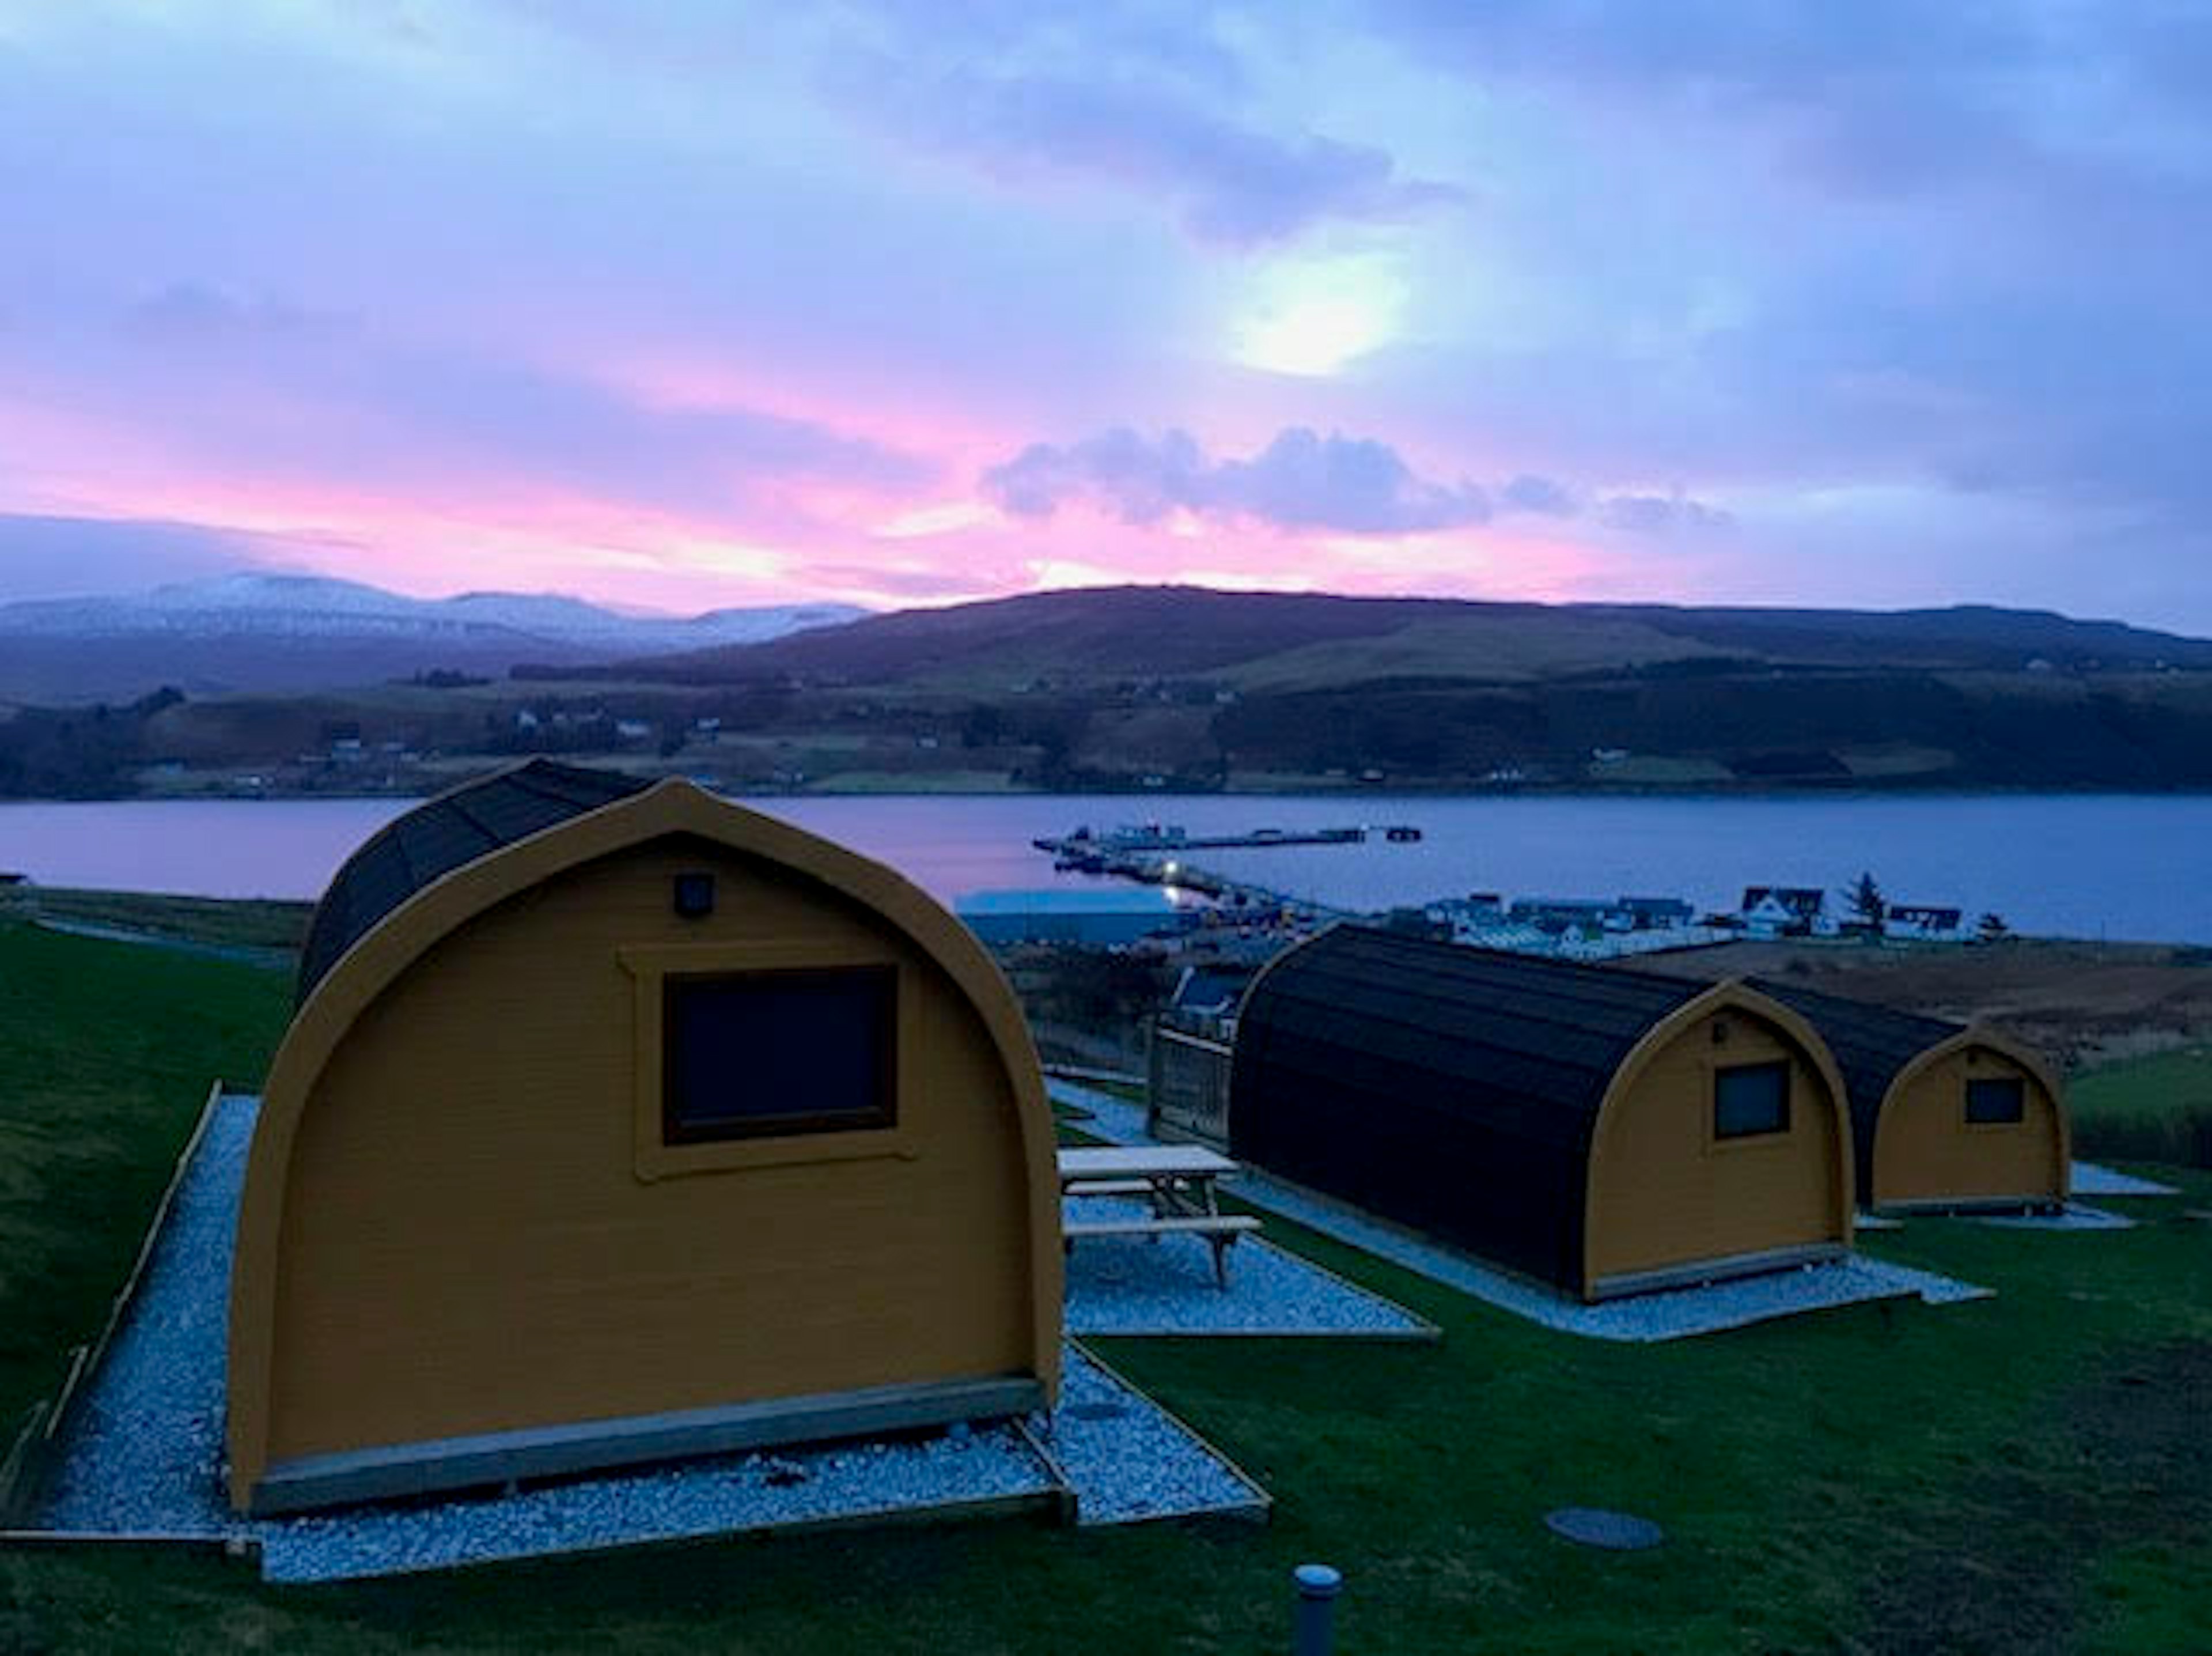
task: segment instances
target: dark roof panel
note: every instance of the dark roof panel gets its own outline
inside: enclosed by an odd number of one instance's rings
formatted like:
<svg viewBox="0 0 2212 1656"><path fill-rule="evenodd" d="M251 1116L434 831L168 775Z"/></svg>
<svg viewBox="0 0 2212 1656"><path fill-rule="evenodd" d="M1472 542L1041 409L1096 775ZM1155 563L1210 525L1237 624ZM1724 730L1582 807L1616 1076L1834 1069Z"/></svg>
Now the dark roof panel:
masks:
<svg viewBox="0 0 2212 1656"><path fill-rule="evenodd" d="M1579 1139L1620 1062L1653 1026L1703 990L1685 980L1468 947L1365 928L1343 926L1291 953L1267 972L1243 1009L1243 1018L1273 1020L1344 1048L1364 1062L1392 1062L1449 1087L1449 1108L1478 1116L1516 1099L1553 1107L1562 1139Z"/></svg>
<svg viewBox="0 0 2212 1656"><path fill-rule="evenodd" d="M1579 1291L1587 1154L1596 1115L1620 1062L1651 1028L1705 990L1695 982L1473 948L1371 928L1340 926L1283 957L1258 979L1242 1006L1232 1062L1230 1128L1231 1153L1262 1168L1472 1247L1511 1266Z"/></svg>
<svg viewBox="0 0 2212 1656"><path fill-rule="evenodd" d="M362 845L337 872L316 909L303 952L297 993L302 1002L342 956L386 916L422 889L471 862L560 824L645 790L651 780L539 759L477 780L437 797L392 821Z"/></svg>

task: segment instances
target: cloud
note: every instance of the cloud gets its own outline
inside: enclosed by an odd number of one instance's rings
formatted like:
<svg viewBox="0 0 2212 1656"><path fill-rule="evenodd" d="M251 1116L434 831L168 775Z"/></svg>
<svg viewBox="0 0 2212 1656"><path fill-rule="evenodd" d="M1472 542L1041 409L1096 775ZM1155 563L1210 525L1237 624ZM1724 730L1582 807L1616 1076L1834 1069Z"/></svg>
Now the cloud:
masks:
<svg viewBox="0 0 2212 1656"><path fill-rule="evenodd" d="M1498 490L1500 508L1553 516L1572 516L1578 509L1577 500L1564 485L1549 478L1525 473L1514 477Z"/></svg>
<svg viewBox="0 0 2212 1656"><path fill-rule="evenodd" d="M981 486L1003 508L1021 517L1045 518L1072 500L1093 500L1128 524L1151 524L1179 509L1217 518L1255 521L1285 529L1385 535L1432 531L1486 521L1492 511L1486 493L1473 483L1442 484L1416 476L1392 447L1295 426L1283 430L1261 451L1248 459L1210 460L1188 432L1171 429L1155 441L1123 427L1066 446L1037 443L985 473Z"/></svg>
<svg viewBox="0 0 2212 1656"><path fill-rule="evenodd" d="M348 326L351 319L332 313L312 311L267 295L249 302L211 284L191 281L175 281L131 306L126 320L131 331L153 338L195 341L219 340L256 336L289 338L326 336Z"/></svg>
<svg viewBox="0 0 2212 1656"><path fill-rule="evenodd" d="M854 107L868 119L1006 180L1085 176L1175 202L1185 229L1202 240L1244 247L1285 240L1328 221L1382 222L1401 220L1465 199L1455 185L1403 176L1387 149L1301 131L1281 135L1231 118L1215 104L1163 83L1079 78L1050 74L989 74L960 64L918 78L907 64L885 62L849 66L843 77Z"/></svg>
<svg viewBox="0 0 2212 1656"><path fill-rule="evenodd" d="M175 350L139 352L115 366L110 378L148 412L165 409L179 427L174 441L222 463L342 474L354 486L417 489L471 477L508 484L526 478L679 510L725 509L743 496L812 480L882 494L918 490L937 477L935 461L875 439L770 410L728 405L665 406L580 374L482 350L437 348L356 330L338 334L336 322L276 296L241 302L208 283L179 280L124 312L124 338L158 338ZM266 349L232 349L251 340Z"/></svg>
<svg viewBox="0 0 2212 1656"><path fill-rule="evenodd" d="M1679 494L1668 496L1625 494L1608 496L1599 504L1597 518L1608 527L1641 534L1658 534L1732 528L1735 521L1729 513Z"/></svg>
<svg viewBox="0 0 2212 1656"><path fill-rule="evenodd" d="M825 563L809 564L795 571L814 589L845 593L860 593L909 600L928 600L973 596L989 591L994 579L967 567L945 569Z"/></svg>
<svg viewBox="0 0 2212 1656"><path fill-rule="evenodd" d="M112 519L0 513L0 570L6 579L0 601L133 591L275 561L284 549L260 536L206 525L150 519Z"/></svg>

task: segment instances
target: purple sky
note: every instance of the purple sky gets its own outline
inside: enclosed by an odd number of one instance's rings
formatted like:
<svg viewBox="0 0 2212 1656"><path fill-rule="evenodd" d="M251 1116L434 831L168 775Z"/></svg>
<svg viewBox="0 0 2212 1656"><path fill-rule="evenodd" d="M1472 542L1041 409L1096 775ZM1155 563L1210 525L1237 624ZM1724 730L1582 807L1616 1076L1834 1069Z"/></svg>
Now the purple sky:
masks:
<svg viewBox="0 0 2212 1656"><path fill-rule="evenodd" d="M1908 0L1358 0L1046 7L1024 0L747 7L730 0L28 0L0 3L0 599L137 587L245 564L316 569L418 592L540 588L675 609L823 597L891 606L1124 578L1480 595L1903 606L1964 601L2043 606L2212 634L2212 8Z"/></svg>

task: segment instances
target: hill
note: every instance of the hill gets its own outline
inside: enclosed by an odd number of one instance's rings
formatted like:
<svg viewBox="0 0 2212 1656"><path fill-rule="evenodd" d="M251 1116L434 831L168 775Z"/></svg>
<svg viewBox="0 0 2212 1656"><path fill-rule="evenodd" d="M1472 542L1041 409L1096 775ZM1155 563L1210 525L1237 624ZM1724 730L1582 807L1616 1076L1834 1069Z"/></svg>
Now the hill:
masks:
<svg viewBox="0 0 2212 1656"><path fill-rule="evenodd" d="M772 639L806 627L839 624L864 612L830 604L722 610L690 618L626 614L562 595L481 593L435 600L417 600L359 583L300 575L248 573L161 588L143 594L26 601L0 606L0 700L56 703L131 700L167 685L195 695L319 690L441 673L502 677L519 662L533 661L575 666Z"/></svg>
<svg viewBox="0 0 2212 1656"><path fill-rule="evenodd" d="M1125 588L1059 593L872 617L747 644L616 661L566 600L459 600L438 609L446 636L404 631L391 661L444 666L477 626L494 630L484 679L248 695L154 695L110 706L0 709L0 795L185 792L427 791L496 758L544 752L702 776L738 790L1112 790L1992 788L2212 789L2212 643L2111 623L1983 607L1894 612L1503 604ZM224 664L266 651L261 671L351 660L320 627L296 658L282 652L299 606L275 605L272 624L171 641L209 650ZM334 636L367 650L364 630L349 622Z"/></svg>
<svg viewBox="0 0 2212 1656"><path fill-rule="evenodd" d="M2212 666L2212 642L2105 622L1981 606L1891 612L1483 602L1126 587L1065 591L875 617L830 631L624 664L618 675L699 684L782 676L865 683L1012 685L1042 678L1069 683L1213 675L1273 689L1310 688L1401 678L1522 681L1601 668L1688 662L1832 667L1875 666L2004 671Z"/></svg>
<svg viewBox="0 0 2212 1656"><path fill-rule="evenodd" d="M967 749L1018 746L1024 780L1057 787L1548 786L1607 788L1859 786L2212 787L2212 642L2054 613L1977 606L1891 612L1470 602L1117 587L873 617L840 629L620 666L608 675L683 686L781 685L823 706L857 701L872 717L958 712Z"/></svg>

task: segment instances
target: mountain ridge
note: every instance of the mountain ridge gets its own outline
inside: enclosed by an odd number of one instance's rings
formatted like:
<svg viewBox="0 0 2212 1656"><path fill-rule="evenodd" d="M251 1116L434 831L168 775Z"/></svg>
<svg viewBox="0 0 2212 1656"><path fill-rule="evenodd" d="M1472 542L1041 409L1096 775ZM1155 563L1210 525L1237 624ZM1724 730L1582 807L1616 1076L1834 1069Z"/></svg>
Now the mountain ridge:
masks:
<svg viewBox="0 0 2212 1656"><path fill-rule="evenodd" d="M417 599L355 581L279 572L243 571L125 594L27 600L0 606L0 697L28 700L128 699L167 684L199 693L314 691L442 670L500 677L522 661L579 666L769 640L805 628L842 624L866 613L850 605L811 604L716 609L692 616L627 614L568 594L472 592L441 599Z"/></svg>
<svg viewBox="0 0 2212 1656"><path fill-rule="evenodd" d="M2045 667L2212 667L2212 642L2045 611L1977 605L1894 611L1590 603L1571 605L1221 591L1209 588L1127 586L1073 589L867 617L836 630L617 665L647 679L694 684L763 677L834 678L855 683L1033 676L1276 678L1261 666L1297 652L1371 645L1428 629L1421 676L1480 678L1504 665L1507 679L1541 677L1556 669L1697 661L2025 671ZM1364 666L1356 659L1326 663L1313 683L1358 683Z"/></svg>

